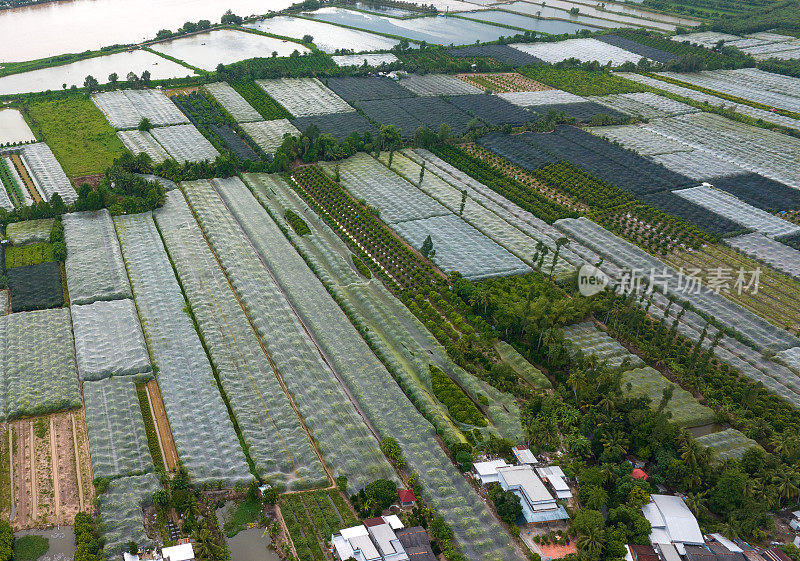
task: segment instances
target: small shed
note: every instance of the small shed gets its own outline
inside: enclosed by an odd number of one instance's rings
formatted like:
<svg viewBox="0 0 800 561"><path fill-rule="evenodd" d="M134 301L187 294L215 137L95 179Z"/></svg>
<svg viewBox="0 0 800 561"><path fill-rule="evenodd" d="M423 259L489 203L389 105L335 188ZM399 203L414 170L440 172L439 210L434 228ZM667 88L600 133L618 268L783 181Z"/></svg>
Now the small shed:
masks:
<svg viewBox="0 0 800 561"><path fill-rule="evenodd" d="M194 561L195 557L192 544L190 543L183 543L175 546L162 548L162 554L164 561Z"/></svg>
<svg viewBox="0 0 800 561"><path fill-rule="evenodd" d="M527 446L523 445L519 445L513 448L513 452L515 456L520 464L528 464L532 465L537 463L537 459Z"/></svg>
<svg viewBox="0 0 800 561"><path fill-rule="evenodd" d="M415 506L417 500L413 490L408 490L402 489L398 490L399 502L401 507L411 507Z"/></svg>

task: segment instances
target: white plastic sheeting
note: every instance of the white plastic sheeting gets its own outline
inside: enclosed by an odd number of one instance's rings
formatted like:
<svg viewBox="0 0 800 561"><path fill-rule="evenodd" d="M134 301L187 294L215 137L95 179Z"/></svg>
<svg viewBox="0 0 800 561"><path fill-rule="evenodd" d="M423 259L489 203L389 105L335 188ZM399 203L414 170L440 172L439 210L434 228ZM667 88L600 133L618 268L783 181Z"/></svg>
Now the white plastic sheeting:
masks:
<svg viewBox="0 0 800 561"><path fill-rule="evenodd" d="M71 204L77 199L77 193L49 147L43 143L36 143L24 146L21 155L26 167L36 179L37 189L45 200L50 201L55 193L59 194L64 203Z"/></svg>
<svg viewBox="0 0 800 561"><path fill-rule="evenodd" d="M289 134L299 136L301 132L286 119L276 119L278 120L263 121L241 124L242 128L263 151L267 153L274 153L277 148L282 144L284 135Z"/></svg>
<svg viewBox="0 0 800 561"><path fill-rule="evenodd" d="M168 97L160 91L149 89L143 90L120 90L98 93L92 96L94 102L101 110L114 128L119 129L129 129L136 128L143 118L147 118L153 126L161 126L188 123L188 119Z"/></svg>
<svg viewBox="0 0 800 561"><path fill-rule="evenodd" d="M346 112L352 111L352 107L316 78L280 78L267 80L257 80L256 83L281 105L295 117L300 117L324 114Z"/></svg>
<svg viewBox="0 0 800 561"><path fill-rule="evenodd" d="M206 84L204 87L216 100L236 121L241 123L258 121L262 120L262 116L232 87L227 82L214 82L216 83Z"/></svg>
<svg viewBox="0 0 800 561"><path fill-rule="evenodd" d="M212 144L204 137L194 125L187 124L157 128L150 130L153 136L168 154L180 164L187 162L197 162L205 160L213 161L219 154Z"/></svg>
<svg viewBox="0 0 800 561"><path fill-rule="evenodd" d="M152 495L161 488L157 478L154 474L138 475L113 480L106 491L98 497L98 506L99 514L103 522L102 536L105 540L104 551L108 558L118 557L121 552L127 549L128 542L133 541L141 548L147 549L155 545L145 533L143 519L143 508L152 504Z"/></svg>
<svg viewBox="0 0 800 561"><path fill-rule="evenodd" d="M159 164L169 158L169 154L164 149L153 137L150 132L134 130L128 131L118 131L116 135L120 138L127 149L137 156L143 152L148 154L154 164Z"/></svg>
<svg viewBox="0 0 800 561"><path fill-rule="evenodd" d="M556 42L532 43L525 43L511 44L510 46L528 54L532 55L550 63L556 63L571 58L575 58L583 62L591 62L596 61L603 65L610 63L614 67L619 66L627 62L638 63L643 57L642 56L592 38L580 38Z"/></svg>
<svg viewBox="0 0 800 561"><path fill-rule="evenodd" d="M413 74L401 78L398 83L417 95L422 96L462 95L469 94L482 94L483 90L473 85L459 79L454 76L441 74Z"/></svg>

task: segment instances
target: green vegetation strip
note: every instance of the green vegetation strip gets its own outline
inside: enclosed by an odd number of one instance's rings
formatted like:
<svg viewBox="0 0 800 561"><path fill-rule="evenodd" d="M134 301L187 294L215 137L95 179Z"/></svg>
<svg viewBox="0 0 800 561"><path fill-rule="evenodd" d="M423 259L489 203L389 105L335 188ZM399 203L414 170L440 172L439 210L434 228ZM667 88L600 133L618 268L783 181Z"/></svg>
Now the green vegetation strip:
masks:
<svg viewBox="0 0 800 561"><path fill-rule="evenodd" d="M294 118L291 114L256 84L252 80L246 79L231 80L229 83L265 120L288 119Z"/></svg>
<svg viewBox="0 0 800 561"><path fill-rule="evenodd" d="M54 246L49 243L37 243L16 247L10 247L6 249L6 268L8 269L22 266L33 265L55 261Z"/></svg>
<svg viewBox="0 0 800 561"><path fill-rule="evenodd" d="M471 425L482 427L488 426L488 422L478 408L470 399L462 389L440 369L434 365L430 365L432 388L435 396L440 402L446 406L451 417L458 422Z"/></svg>
<svg viewBox="0 0 800 561"><path fill-rule="evenodd" d="M151 411L149 398L144 384L136 384L136 389L142 415L147 436L148 444L148 448L152 458L154 465L160 468L165 465L163 459L157 433Z"/></svg>
<svg viewBox="0 0 800 561"><path fill-rule="evenodd" d="M634 93L651 91L648 87L601 70L591 71L579 68L562 68L550 65L532 65L517 70L522 74L534 80L565 91L581 96L602 96L614 94Z"/></svg>
<svg viewBox="0 0 800 561"><path fill-rule="evenodd" d="M14 561L36 561L49 551L49 539L38 535L27 535L16 539L14 543L13 556Z"/></svg>

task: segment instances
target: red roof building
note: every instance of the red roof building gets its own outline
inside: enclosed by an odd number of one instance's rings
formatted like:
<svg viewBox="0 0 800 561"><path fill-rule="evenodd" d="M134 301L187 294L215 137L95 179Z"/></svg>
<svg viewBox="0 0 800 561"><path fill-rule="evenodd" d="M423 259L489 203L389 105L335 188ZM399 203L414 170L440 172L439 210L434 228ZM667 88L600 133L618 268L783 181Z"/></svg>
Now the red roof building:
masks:
<svg viewBox="0 0 800 561"><path fill-rule="evenodd" d="M401 488L398 492L399 499L401 506L413 506L416 502L416 497L413 490L402 490Z"/></svg>
<svg viewBox="0 0 800 561"><path fill-rule="evenodd" d="M647 480L649 476L643 470L638 468L634 468L631 473L631 477L635 479Z"/></svg>
<svg viewBox="0 0 800 561"><path fill-rule="evenodd" d="M364 519L363 525L368 528L381 525L386 523L384 519L381 517L377 517L365 520Z"/></svg>

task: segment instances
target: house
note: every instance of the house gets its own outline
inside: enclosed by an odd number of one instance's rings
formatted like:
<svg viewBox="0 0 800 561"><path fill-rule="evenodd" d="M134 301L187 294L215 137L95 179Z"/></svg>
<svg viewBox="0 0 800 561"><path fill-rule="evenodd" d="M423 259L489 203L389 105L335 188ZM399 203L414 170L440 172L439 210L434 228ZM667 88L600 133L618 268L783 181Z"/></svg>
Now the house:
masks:
<svg viewBox="0 0 800 561"><path fill-rule="evenodd" d="M524 465L527 464L537 464L537 459L526 445L518 445L512 449L513 452L519 463Z"/></svg>
<svg viewBox="0 0 800 561"><path fill-rule="evenodd" d="M183 543L170 547L166 547L162 548L162 556L164 561L194 561L195 557L193 547L191 543Z"/></svg>
<svg viewBox="0 0 800 561"><path fill-rule="evenodd" d="M791 561L787 554L781 550L777 548L773 548L762 552L762 556L765 560L770 561Z"/></svg>
<svg viewBox="0 0 800 561"><path fill-rule="evenodd" d="M414 507L416 503L416 497L413 490L398 490L399 502L401 507Z"/></svg>
<svg viewBox="0 0 800 561"><path fill-rule="evenodd" d="M739 553L743 553L744 550L742 548L732 541L718 533L713 533L709 535L715 542L724 547L730 552Z"/></svg>
<svg viewBox="0 0 800 561"><path fill-rule="evenodd" d="M341 561L353 558L357 561L408 561L409 557L402 543L398 538L394 531L402 529L403 525L396 515L373 518L365 521L362 525L344 529L330 538L336 558Z"/></svg>
<svg viewBox="0 0 800 561"><path fill-rule="evenodd" d="M800 511L795 511L793 512L792 513L793 517L789 524L790 528L791 528L796 531L800 531Z"/></svg>
<svg viewBox="0 0 800 561"><path fill-rule="evenodd" d="M403 545L411 561L438 561L432 550L426 529L419 527L412 527L397 531L396 534L398 538Z"/></svg>
<svg viewBox="0 0 800 561"><path fill-rule="evenodd" d="M685 546L687 561L746 561L746 557L740 552L733 552L720 545L714 544L704 546L688 545Z"/></svg>
<svg viewBox="0 0 800 561"><path fill-rule="evenodd" d="M660 561L658 554L656 552L652 546L632 545L626 545L627 552L626 553L626 561Z"/></svg>
<svg viewBox="0 0 800 561"><path fill-rule="evenodd" d="M520 499L522 510L522 517L529 523L537 523L568 519L569 517L563 506L559 505L530 465L522 466L507 466L497 468L498 482L504 490L514 492Z"/></svg>
<svg viewBox="0 0 800 561"><path fill-rule="evenodd" d="M549 483L555 494L557 499L562 500L567 500L572 498L572 493L566 481L566 477L560 466L547 466L549 467L536 468L536 472L541 478Z"/></svg>
<svg viewBox="0 0 800 561"><path fill-rule="evenodd" d="M704 538L696 519L681 497L669 495L660 495L652 494L650 503L642 507L643 514L651 524L652 530L650 536L651 544L663 546L671 543L680 555L685 555L685 545L704 545Z"/></svg>
<svg viewBox="0 0 800 561"><path fill-rule="evenodd" d="M474 463L473 468L477 479L484 485L498 482L498 476L497 469L503 467L509 467L504 459L499 459L495 460Z"/></svg>

